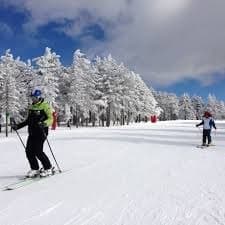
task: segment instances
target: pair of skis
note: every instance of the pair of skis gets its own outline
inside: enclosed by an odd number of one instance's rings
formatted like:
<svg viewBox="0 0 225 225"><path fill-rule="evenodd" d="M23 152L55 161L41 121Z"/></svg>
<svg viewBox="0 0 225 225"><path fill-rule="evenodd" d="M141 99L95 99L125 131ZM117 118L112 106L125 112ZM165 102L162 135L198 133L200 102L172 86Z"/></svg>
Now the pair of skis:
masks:
<svg viewBox="0 0 225 225"><path fill-rule="evenodd" d="M17 181L9 184L3 187L2 190L3 191L9 191L19 189L34 183L36 182L50 178L53 176L57 175L62 173L62 171L55 170L53 174L52 172L52 175L47 176L43 177L41 176L37 176L32 178L26 177L24 177Z"/></svg>
<svg viewBox="0 0 225 225"><path fill-rule="evenodd" d="M198 145L195 147L203 149L206 148L213 146L216 146L213 144L208 144L204 145Z"/></svg>

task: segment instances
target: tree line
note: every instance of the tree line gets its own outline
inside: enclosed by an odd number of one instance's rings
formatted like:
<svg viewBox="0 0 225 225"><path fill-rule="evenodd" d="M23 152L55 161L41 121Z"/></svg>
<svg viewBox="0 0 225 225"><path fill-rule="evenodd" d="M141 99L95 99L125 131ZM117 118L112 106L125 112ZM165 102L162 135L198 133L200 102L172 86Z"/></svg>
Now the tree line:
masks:
<svg viewBox="0 0 225 225"><path fill-rule="evenodd" d="M185 93L179 97L172 93L162 92L158 92L154 91L154 95L157 101L158 105L162 110L159 116L160 120L174 120L178 119L187 120L197 120L201 119L204 112L204 111L208 111L212 114L215 119L224 120L225 118L225 106L224 101L218 100L215 95L209 93L208 97L206 101L205 102L201 96L199 96L195 95L191 96L187 93Z"/></svg>
<svg viewBox="0 0 225 225"><path fill-rule="evenodd" d="M67 67L63 66L60 61L60 56L50 50L50 48L46 48L43 56L35 58L26 62L21 61L19 57L15 59L9 49L0 59L0 113L7 118L14 117L18 122L27 116L27 111L30 99L29 96L33 89L38 88L42 90L43 95L47 101L49 101L58 115L59 124L69 120L76 126L88 124L106 126L118 123L122 125L127 124L132 121L140 121L152 114L159 114L159 108L153 94L144 82L139 74L135 73L127 68L123 63L119 63L110 56L102 58L97 57L91 61L79 50L75 51L73 57L72 64Z"/></svg>
<svg viewBox="0 0 225 225"><path fill-rule="evenodd" d="M42 90L43 95L47 101L49 101L58 115L58 122L62 124L71 121L74 125L79 126L89 125L96 126L108 126L118 124L123 125L132 122L147 121L151 115L157 115L160 120L189 119L200 119L204 110L209 109L217 119L224 119L225 111L224 101L218 101L215 96L210 95L206 104L200 96L190 96L186 93L179 97L172 93L158 92L145 84L140 75L131 70L122 63L119 63L110 55L106 57L96 57L91 60L83 53L79 49L74 52L71 65L67 66L63 66L60 60L60 56L47 47L43 55L26 62L22 61L19 57L15 58L9 49L0 57L0 114L7 124L10 118L15 118L18 122L22 120L27 116L28 108L30 101L29 95L33 89L38 88Z"/></svg>

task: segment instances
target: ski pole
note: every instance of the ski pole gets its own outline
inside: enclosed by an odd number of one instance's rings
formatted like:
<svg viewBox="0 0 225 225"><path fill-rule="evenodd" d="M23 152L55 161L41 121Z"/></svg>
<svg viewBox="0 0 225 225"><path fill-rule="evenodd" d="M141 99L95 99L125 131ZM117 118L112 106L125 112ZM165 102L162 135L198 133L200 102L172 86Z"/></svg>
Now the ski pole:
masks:
<svg viewBox="0 0 225 225"><path fill-rule="evenodd" d="M47 136L46 135L46 140L47 142L52 155L57 166L60 173L62 172L62 171L59 166L57 161L53 153L52 149L48 140Z"/></svg>
<svg viewBox="0 0 225 225"><path fill-rule="evenodd" d="M197 137L200 138L201 138L201 129L198 127L199 132L197 132Z"/></svg>
<svg viewBox="0 0 225 225"><path fill-rule="evenodd" d="M22 144L26 152L26 147L20 135L16 129L15 131Z"/></svg>
<svg viewBox="0 0 225 225"><path fill-rule="evenodd" d="M17 135L25 150L26 152L26 147L18 131L15 129L15 131ZM11 126L13 125L17 125L16 124L14 117L11 117Z"/></svg>
<svg viewBox="0 0 225 225"><path fill-rule="evenodd" d="M42 131L45 137L50 150L54 160L60 173L63 171L61 170L55 157L52 149L46 134L43 128L42 127Z"/></svg>
<svg viewBox="0 0 225 225"><path fill-rule="evenodd" d="M215 129L214 135L214 139L216 139L217 134L217 130Z"/></svg>
<svg viewBox="0 0 225 225"><path fill-rule="evenodd" d="M198 128L199 132L198 131L197 135L199 138L201 134L201 131L199 127Z"/></svg>

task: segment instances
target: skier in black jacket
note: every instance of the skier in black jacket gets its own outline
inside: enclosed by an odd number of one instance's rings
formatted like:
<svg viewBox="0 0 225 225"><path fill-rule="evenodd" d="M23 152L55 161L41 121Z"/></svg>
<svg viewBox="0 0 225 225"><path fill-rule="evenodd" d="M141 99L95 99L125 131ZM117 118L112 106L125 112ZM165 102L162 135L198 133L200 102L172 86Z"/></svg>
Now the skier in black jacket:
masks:
<svg viewBox="0 0 225 225"><path fill-rule="evenodd" d="M47 176L52 174L52 169L51 171L52 166L48 157L43 151L44 140L45 141L48 134L48 128L52 123L53 120L52 115L52 110L50 106L41 96L41 91L37 89L31 95L32 100L32 104L29 109L28 118L24 122L17 124L12 125L12 129L16 130L28 125L28 137L26 147L26 155L30 165L31 170L27 173L27 177L34 177L39 175L43 176ZM43 166L43 170L40 171L38 161L39 159Z"/></svg>

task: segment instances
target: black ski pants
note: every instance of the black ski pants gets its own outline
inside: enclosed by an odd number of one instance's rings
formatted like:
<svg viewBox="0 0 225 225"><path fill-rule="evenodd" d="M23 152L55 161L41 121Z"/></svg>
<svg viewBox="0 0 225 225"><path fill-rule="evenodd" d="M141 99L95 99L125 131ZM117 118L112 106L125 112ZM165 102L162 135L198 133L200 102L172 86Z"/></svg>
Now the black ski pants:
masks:
<svg viewBox="0 0 225 225"><path fill-rule="evenodd" d="M26 149L26 155L30 165L30 168L34 170L38 170L39 168L38 159L42 164L42 165L45 170L51 168L51 164L49 159L45 153L43 151L43 147L45 139L46 141L46 136L44 135L35 136L33 135L29 135L28 137Z"/></svg>
<svg viewBox="0 0 225 225"><path fill-rule="evenodd" d="M206 144L206 138L208 140L208 144L212 143L211 142L211 129L203 129L203 144Z"/></svg>

